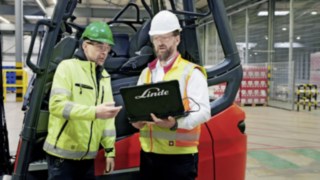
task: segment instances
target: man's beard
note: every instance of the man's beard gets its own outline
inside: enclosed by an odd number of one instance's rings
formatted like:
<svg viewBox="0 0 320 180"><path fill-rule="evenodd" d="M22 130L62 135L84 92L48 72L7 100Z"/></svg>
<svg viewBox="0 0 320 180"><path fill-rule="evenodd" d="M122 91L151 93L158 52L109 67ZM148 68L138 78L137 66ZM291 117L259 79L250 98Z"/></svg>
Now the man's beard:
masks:
<svg viewBox="0 0 320 180"><path fill-rule="evenodd" d="M169 47L165 52L161 54L157 52L157 58L161 61L166 61L170 56L173 52L173 48L171 47Z"/></svg>

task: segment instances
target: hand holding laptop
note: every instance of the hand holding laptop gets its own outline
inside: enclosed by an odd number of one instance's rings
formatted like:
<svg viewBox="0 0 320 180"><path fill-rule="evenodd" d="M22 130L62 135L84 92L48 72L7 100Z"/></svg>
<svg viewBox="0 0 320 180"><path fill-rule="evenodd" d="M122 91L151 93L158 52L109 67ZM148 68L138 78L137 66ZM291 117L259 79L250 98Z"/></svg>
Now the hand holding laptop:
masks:
<svg viewBox="0 0 320 180"><path fill-rule="evenodd" d="M170 116L166 119L161 119L157 117L152 113L151 112L151 116L156 125L158 125L160 127L166 128L170 128L174 126L176 122L176 119L171 116Z"/></svg>
<svg viewBox="0 0 320 180"><path fill-rule="evenodd" d="M119 106L115 107L115 103L114 102L110 102L108 103L104 103L97 106L96 107L96 117L99 118L105 119L109 118L113 118L118 114L122 107L123 106Z"/></svg>
<svg viewBox="0 0 320 180"><path fill-rule="evenodd" d="M175 125L176 121L176 119L174 117L170 116L166 119L161 119L157 117L152 113L150 114L153 121L139 121L130 123L136 128L139 129L143 128L145 124L155 124L161 127L166 128L171 128Z"/></svg>

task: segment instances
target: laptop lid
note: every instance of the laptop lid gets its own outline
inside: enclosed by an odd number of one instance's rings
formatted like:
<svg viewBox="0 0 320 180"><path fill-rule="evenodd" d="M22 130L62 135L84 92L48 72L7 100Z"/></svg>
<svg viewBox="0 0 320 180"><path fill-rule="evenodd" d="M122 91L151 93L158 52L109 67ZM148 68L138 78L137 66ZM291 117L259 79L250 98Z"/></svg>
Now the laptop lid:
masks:
<svg viewBox="0 0 320 180"><path fill-rule="evenodd" d="M143 121L152 121L150 114L152 113L161 118L166 118L169 116L173 116L173 117L186 115L183 104L179 87L179 83L176 79L171 81L165 81L157 83L141 85L138 86L121 88L120 92L122 96L126 110L127 116L131 122L142 120Z"/></svg>

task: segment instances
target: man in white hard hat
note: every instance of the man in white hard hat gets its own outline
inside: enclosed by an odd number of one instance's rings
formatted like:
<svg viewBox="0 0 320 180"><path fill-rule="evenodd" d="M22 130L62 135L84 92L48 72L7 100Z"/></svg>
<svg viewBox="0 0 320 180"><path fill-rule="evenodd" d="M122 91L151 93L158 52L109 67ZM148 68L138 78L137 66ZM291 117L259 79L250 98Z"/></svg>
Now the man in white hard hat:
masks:
<svg viewBox="0 0 320 180"><path fill-rule="evenodd" d="M152 83L171 80L179 80L179 84L184 106L186 111L193 111L188 116L176 119L170 116L166 119L161 119L152 114L153 123L147 123L143 121L132 123L135 128L140 129L141 154L140 155L140 167L141 179L158 179L175 180L179 179L188 180L194 180L197 176L198 152L198 148L201 124L210 119L210 109L208 89L205 70L200 66L183 59L177 49L180 42L180 33L181 29L177 16L169 11L164 10L155 15L151 23L151 27L149 32L157 57L141 74L137 84Z"/></svg>

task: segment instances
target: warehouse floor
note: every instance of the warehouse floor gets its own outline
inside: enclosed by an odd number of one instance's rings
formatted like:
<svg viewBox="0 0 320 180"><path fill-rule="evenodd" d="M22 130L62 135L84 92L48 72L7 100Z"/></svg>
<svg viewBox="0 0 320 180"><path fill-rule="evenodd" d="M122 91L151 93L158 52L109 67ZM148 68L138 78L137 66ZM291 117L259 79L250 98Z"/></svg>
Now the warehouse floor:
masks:
<svg viewBox="0 0 320 180"><path fill-rule="evenodd" d="M320 110L304 111L297 112L278 109L270 107L242 107L246 113L246 132L248 136L248 146L247 161L246 180L318 180L320 176ZM10 149L11 154L15 154L15 150L17 146L20 131L22 126L23 116L23 112L20 110L22 103L17 103L13 100L9 98L5 105L7 124L9 133Z"/></svg>
<svg viewBox="0 0 320 180"><path fill-rule="evenodd" d="M304 111L296 112L267 107L244 107L247 116L246 121L248 138L247 169L246 176L248 180L317 180L320 176L320 121L320 110Z"/></svg>

